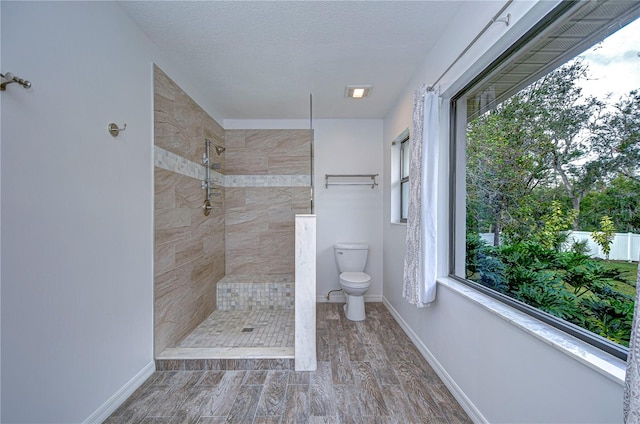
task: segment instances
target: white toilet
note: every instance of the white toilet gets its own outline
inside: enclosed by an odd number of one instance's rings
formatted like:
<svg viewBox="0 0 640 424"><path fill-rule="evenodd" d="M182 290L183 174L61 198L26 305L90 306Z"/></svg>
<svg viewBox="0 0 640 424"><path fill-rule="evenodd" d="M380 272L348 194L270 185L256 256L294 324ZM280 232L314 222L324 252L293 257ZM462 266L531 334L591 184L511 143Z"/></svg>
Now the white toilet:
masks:
<svg viewBox="0 0 640 424"><path fill-rule="evenodd" d="M354 321L361 321L366 319L365 312L364 295L370 286L371 282L371 277L367 274L363 272L367 261L368 249L368 245L363 243L341 243L334 246L335 257L340 274L339 277L339 283L346 296L347 302L344 307L347 319Z"/></svg>

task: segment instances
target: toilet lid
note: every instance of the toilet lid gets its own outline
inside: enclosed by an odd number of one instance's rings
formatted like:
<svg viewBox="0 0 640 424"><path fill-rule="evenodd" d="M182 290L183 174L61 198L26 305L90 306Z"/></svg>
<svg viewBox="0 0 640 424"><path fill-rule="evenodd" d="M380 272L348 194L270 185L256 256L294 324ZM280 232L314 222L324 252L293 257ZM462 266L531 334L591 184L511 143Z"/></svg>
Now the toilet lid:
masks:
<svg viewBox="0 0 640 424"><path fill-rule="evenodd" d="M344 272L340 274L340 278L345 281L351 283L368 283L371 279L369 275L363 272Z"/></svg>

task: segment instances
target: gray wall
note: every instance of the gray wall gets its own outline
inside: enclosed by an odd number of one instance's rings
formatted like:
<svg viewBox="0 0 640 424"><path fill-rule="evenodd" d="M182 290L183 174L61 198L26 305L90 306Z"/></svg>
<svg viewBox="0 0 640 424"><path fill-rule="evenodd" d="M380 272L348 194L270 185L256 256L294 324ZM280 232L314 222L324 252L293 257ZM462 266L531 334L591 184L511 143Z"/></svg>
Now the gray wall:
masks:
<svg viewBox="0 0 640 424"><path fill-rule="evenodd" d="M1 350L2 369L2 422L82 422L96 412L132 380L153 369L153 160L152 62L156 62L175 79L180 73L113 2L2 2L2 62L14 73L32 81L34 87L28 91L12 85L2 95L1 237L2 284ZM106 131L110 122L128 126L116 139ZM197 93L188 83L178 78L181 87Z"/></svg>

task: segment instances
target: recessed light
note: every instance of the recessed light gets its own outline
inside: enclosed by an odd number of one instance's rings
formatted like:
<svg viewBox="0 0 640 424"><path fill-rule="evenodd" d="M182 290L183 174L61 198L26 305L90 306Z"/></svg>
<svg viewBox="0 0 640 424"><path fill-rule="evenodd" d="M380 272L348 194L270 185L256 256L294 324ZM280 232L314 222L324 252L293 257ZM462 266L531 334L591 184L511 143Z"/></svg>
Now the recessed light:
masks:
<svg viewBox="0 0 640 424"><path fill-rule="evenodd" d="M369 96L373 87L372 85L347 85L345 91L345 97L350 98L359 99L364 98Z"/></svg>

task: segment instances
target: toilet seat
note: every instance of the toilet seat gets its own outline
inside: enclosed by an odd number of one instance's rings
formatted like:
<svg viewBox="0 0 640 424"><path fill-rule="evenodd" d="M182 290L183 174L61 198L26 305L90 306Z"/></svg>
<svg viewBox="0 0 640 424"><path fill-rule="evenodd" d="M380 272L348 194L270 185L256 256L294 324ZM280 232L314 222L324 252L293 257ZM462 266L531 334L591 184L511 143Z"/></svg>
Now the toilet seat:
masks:
<svg viewBox="0 0 640 424"><path fill-rule="evenodd" d="M348 287L357 288L362 288L367 287L370 283L371 277L367 274L363 272L344 272L340 274L340 279L342 283Z"/></svg>

